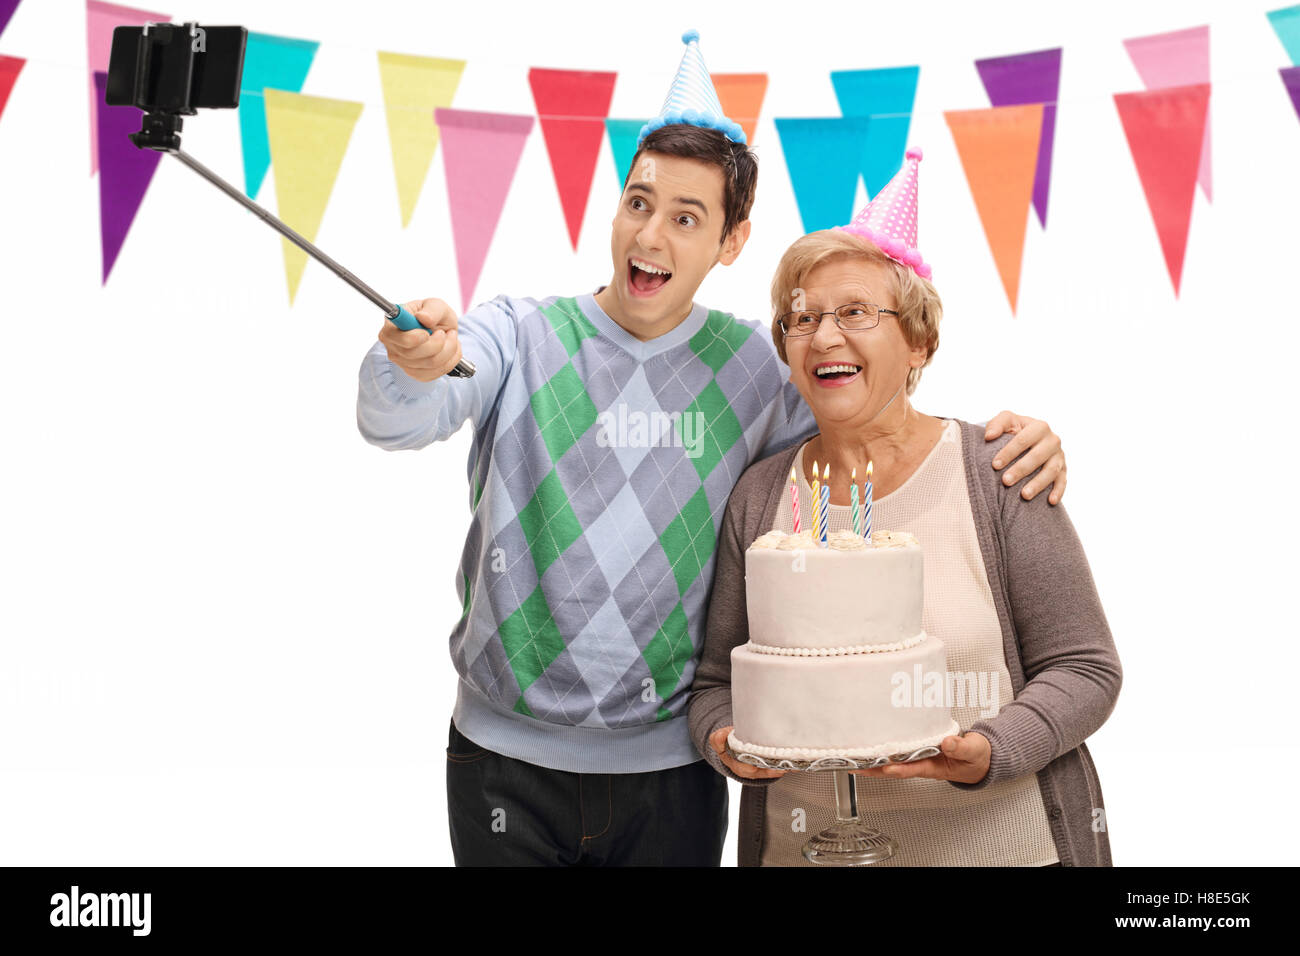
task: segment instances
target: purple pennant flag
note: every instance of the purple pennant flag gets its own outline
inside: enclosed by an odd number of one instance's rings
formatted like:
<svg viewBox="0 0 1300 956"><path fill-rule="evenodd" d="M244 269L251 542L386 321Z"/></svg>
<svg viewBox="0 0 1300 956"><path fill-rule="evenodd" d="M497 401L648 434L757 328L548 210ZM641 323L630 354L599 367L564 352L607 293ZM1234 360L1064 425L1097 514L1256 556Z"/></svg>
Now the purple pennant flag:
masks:
<svg viewBox="0 0 1300 956"><path fill-rule="evenodd" d="M976 61L976 66L993 107L1044 103L1042 128L1032 201L1041 224L1045 229L1047 212L1057 99L1058 95L1062 48L1039 51Z"/></svg>
<svg viewBox="0 0 1300 956"><path fill-rule="evenodd" d="M19 4L20 0L0 0L0 33L2 35L16 9Z"/></svg>
<svg viewBox="0 0 1300 956"><path fill-rule="evenodd" d="M1300 66L1286 68L1281 68L1279 72L1298 116L1300 118Z"/></svg>
<svg viewBox="0 0 1300 956"><path fill-rule="evenodd" d="M134 107L105 105L106 72L96 71L94 77L97 94L97 117L100 181L100 205L103 278L105 284L157 167L161 153L151 149L138 149L127 136L140 130L142 112Z"/></svg>

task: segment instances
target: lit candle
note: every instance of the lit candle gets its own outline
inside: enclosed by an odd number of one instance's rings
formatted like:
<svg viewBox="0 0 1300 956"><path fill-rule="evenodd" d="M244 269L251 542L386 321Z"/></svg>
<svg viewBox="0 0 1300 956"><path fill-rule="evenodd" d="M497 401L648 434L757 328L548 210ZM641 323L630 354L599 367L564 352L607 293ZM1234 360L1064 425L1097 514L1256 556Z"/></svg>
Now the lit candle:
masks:
<svg viewBox="0 0 1300 956"><path fill-rule="evenodd" d="M792 467L790 475L790 491L793 521L793 534L799 534L801 529L798 488L797 484L795 468Z"/></svg>
<svg viewBox="0 0 1300 956"><path fill-rule="evenodd" d="M872 513L873 487L871 479L873 471L873 462L869 461L867 468L867 474L864 489L864 537L870 541L872 534Z"/></svg>
<svg viewBox="0 0 1300 956"><path fill-rule="evenodd" d="M859 505L858 486L856 480L856 469L854 466L851 476L851 494L852 522L854 534L860 536L862 532L861 525Z"/></svg>
<svg viewBox="0 0 1300 956"><path fill-rule="evenodd" d="M811 485L812 497L811 507L812 527L813 536L815 540L819 539L821 534L820 529L820 509L819 505L820 497L820 490L819 469L818 464L815 460L814 465L814 477Z"/></svg>
<svg viewBox="0 0 1300 956"><path fill-rule="evenodd" d="M822 486L820 504L820 539L823 547L828 546L828 529L830 481L829 463L824 474L824 482Z"/></svg>

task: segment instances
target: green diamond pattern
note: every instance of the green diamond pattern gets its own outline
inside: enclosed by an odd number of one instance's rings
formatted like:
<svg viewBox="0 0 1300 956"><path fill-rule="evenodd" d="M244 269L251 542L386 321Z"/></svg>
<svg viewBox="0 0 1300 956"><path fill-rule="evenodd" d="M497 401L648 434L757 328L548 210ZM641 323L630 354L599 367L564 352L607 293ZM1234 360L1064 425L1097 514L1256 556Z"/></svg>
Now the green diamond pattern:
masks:
<svg viewBox="0 0 1300 956"><path fill-rule="evenodd" d="M702 481L708 476L743 433L742 426L716 381L711 381L686 410L685 415L703 414L705 425L699 444L699 455L691 460Z"/></svg>
<svg viewBox="0 0 1300 956"><path fill-rule="evenodd" d="M540 578L549 566L576 540L582 535L582 528L570 505L569 500L556 471L553 467L530 501L519 513L519 520Z"/></svg>
<svg viewBox="0 0 1300 956"><path fill-rule="evenodd" d="M597 411L572 363L566 365L544 385L531 395L530 402L532 411L553 462L557 462L597 420Z"/></svg>
<svg viewBox="0 0 1300 956"><path fill-rule="evenodd" d="M500 626L500 636L510 665L522 693L535 681L564 649L565 645L551 614L539 585L517 610Z"/></svg>
<svg viewBox="0 0 1300 956"><path fill-rule="evenodd" d="M546 317L571 358L575 355L584 339L597 336L598 332L582 312L576 300L572 298L558 300L550 306L542 310L542 314Z"/></svg>
<svg viewBox="0 0 1300 956"><path fill-rule="evenodd" d="M670 564L681 595L684 595L713 554L715 547L715 536L710 508L705 490L701 487L668 526L660 538L661 545Z"/></svg>
<svg viewBox="0 0 1300 956"><path fill-rule="evenodd" d="M679 683L683 672L693 653L693 647L688 633L687 622L682 606L679 602L642 653L650 669L656 686L656 692L662 701L668 699Z"/></svg>
<svg viewBox="0 0 1300 956"><path fill-rule="evenodd" d="M727 314L711 310L703 327L691 339L689 343L698 358L710 367L715 374L725 365L754 331L752 327L733 321Z"/></svg>

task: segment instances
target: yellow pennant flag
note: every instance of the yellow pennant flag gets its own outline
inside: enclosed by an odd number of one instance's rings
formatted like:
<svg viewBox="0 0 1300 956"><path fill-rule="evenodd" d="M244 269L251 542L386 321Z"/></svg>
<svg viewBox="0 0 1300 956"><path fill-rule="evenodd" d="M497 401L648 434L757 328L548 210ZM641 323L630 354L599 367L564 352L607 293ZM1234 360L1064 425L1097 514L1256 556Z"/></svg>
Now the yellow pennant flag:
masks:
<svg viewBox="0 0 1300 956"><path fill-rule="evenodd" d="M279 217L302 236L314 242L351 135L364 104L299 94L267 88L264 92L267 128ZM294 299L308 258L308 254L286 239L282 239L291 303Z"/></svg>
<svg viewBox="0 0 1300 956"><path fill-rule="evenodd" d="M450 107L465 66L465 61L382 52L378 53L380 72L403 227L409 223L438 143L439 131L434 119L434 109Z"/></svg>

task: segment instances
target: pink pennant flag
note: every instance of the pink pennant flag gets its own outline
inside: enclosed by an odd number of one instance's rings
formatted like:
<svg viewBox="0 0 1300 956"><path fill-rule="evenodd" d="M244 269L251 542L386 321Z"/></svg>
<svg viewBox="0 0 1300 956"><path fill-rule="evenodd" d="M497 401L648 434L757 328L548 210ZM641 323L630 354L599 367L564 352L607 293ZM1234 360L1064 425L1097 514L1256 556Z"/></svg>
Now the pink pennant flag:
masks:
<svg viewBox="0 0 1300 956"><path fill-rule="evenodd" d="M1147 90L1154 90L1195 85L1207 85L1211 83L1209 25L1124 40L1124 45ZM1198 168L1197 180L1207 200L1212 200L1211 179L1211 131L1210 118L1207 111Z"/></svg>
<svg viewBox="0 0 1300 956"><path fill-rule="evenodd" d="M534 121L533 116L468 111L439 107L435 112L435 121L440 128L453 234L456 250L463 309L468 309L525 143Z"/></svg>
<svg viewBox="0 0 1300 956"><path fill-rule="evenodd" d="M170 22L170 15L142 10L95 0L87 0L88 66L90 99L91 173L95 174L99 168L98 123L98 106L102 101L102 94L97 97L95 79L96 71L108 73L113 31L117 26L141 26L147 22Z"/></svg>

